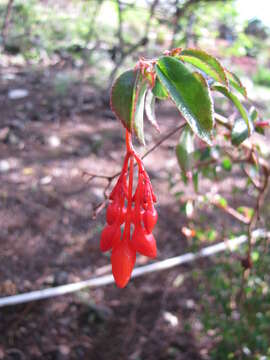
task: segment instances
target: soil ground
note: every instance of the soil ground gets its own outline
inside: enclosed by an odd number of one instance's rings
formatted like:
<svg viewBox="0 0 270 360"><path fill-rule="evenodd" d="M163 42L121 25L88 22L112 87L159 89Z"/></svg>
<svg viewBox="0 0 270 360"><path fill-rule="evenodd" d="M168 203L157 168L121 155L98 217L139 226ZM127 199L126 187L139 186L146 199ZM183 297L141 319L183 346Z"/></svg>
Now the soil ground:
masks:
<svg viewBox="0 0 270 360"><path fill-rule="evenodd" d="M82 280L111 272L109 257L99 252L99 235L105 223L105 211L100 212L95 220L91 217L94 207L103 200L103 192L106 180L95 178L89 183L83 172L111 175L120 170L124 152L124 133L105 103L92 88L85 84L73 84L64 95L56 94L52 84L56 74L55 70L35 71L19 68L8 68L2 75L0 87L1 120L0 139L0 174L1 180L0 199L0 282L1 296L5 296ZM197 263L133 279L123 291L112 285L52 299L0 309L0 359L50 359L55 360L66 359L117 360L207 359L208 340L200 336L201 325L196 312L200 300L196 286L189 274L195 267L210 263L208 259ZM179 190L189 193L193 189L177 182L172 192L168 185L179 171L174 154L174 146L179 134L175 134L145 159L145 164L153 183L158 199L159 222L155 230L158 246L158 260L184 253L191 246L180 230L190 222L179 210L179 205L173 193ZM222 240L228 226L233 230L239 230L239 226L227 216L219 216L210 209L204 212L205 222L202 226L213 224L218 231L218 240ZM179 114L168 103L157 112L162 134L174 128L180 119ZM7 96L13 89L25 89L29 93L22 99L12 99ZM146 125L148 149L160 136ZM231 193L232 180L226 178L217 185L220 191ZM202 185L201 192L208 191L212 185L206 180ZM145 264L149 260L139 256L136 264ZM238 202L237 195L230 195L233 204ZM238 176L237 181L241 183L242 179Z"/></svg>

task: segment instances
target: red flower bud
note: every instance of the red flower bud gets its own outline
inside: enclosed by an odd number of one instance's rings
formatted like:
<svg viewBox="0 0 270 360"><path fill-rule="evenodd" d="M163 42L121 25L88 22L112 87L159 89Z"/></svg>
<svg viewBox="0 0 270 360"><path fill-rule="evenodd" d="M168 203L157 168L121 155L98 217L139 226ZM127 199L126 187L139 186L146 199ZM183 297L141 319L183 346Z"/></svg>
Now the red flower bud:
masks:
<svg viewBox="0 0 270 360"><path fill-rule="evenodd" d="M133 268L135 264L136 256L136 252L131 247L128 241L122 240L112 251L111 259L112 267L112 272L116 283L118 287L122 288L126 286L130 278Z"/></svg>
<svg viewBox="0 0 270 360"><path fill-rule="evenodd" d="M142 161L135 152L132 145L130 132L126 131L126 141L127 151L122 170L118 180L111 193L110 198L110 202L107 209L106 218L108 224L102 232L100 242L100 249L104 252L112 249L111 259L113 276L118 287L125 287L129 280L136 260L136 251L151 258L156 257L157 251L155 238L151 233L157 221L158 216L153 204L156 200L149 177L144 168ZM133 184L134 166L134 158L138 165L138 177L137 188L133 195L134 182ZM124 230L121 241L121 226L124 222ZM132 229L132 224L134 224L134 229L132 239L130 240Z"/></svg>
<svg viewBox="0 0 270 360"><path fill-rule="evenodd" d="M156 242L154 237L152 233L148 234L147 233L145 229L140 226L136 226L138 227L135 227L131 242L132 244L133 249L143 255L148 257L155 258L157 254Z"/></svg>
<svg viewBox="0 0 270 360"><path fill-rule="evenodd" d="M121 238L121 229L119 225L117 224L113 224L115 225L109 225L104 228L101 234L100 244L100 248L102 252L105 252L109 250L118 244Z"/></svg>
<svg viewBox="0 0 270 360"><path fill-rule="evenodd" d="M110 202L107 208L106 217L106 219L107 223L111 225L119 218L121 209L120 208L119 204L115 201L111 202Z"/></svg>
<svg viewBox="0 0 270 360"><path fill-rule="evenodd" d="M135 208L132 210L131 217L131 221L133 224L137 224L141 222L144 212L144 210L140 210L138 211L135 206Z"/></svg>
<svg viewBox="0 0 270 360"><path fill-rule="evenodd" d="M156 224L158 217L157 211L156 211L154 207L151 208L146 210L143 215L143 220L146 231L148 234L152 232Z"/></svg>

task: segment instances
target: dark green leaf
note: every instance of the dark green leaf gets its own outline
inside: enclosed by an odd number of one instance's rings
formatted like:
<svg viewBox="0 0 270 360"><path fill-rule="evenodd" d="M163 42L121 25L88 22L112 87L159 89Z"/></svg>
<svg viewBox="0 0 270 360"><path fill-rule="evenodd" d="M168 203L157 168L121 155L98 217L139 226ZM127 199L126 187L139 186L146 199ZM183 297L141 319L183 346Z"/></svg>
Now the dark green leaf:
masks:
<svg viewBox="0 0 270 360"><path fill-rule="evenodd" d="M215 85L211 87L213 88L212 89L221 93L225 96L232 101L238 110L242 117L245 121L248 128L249 136L253 131L253 125L251 120L246 110L242 104L241 103L237 96L230 91L225 87L220 85Z"/></svg>
<svg viewBox="0 0 270 360"><path fill-rule="evenodd" d="M264 128L257 126L255 126L255 131L260 134L263 135L265 135L265 131Z"/></svg>
<svg viewBox="0 0 270 360"><path fill-rule="evenodd" d="M181 170L185 173L191 169L193 161L194 145L194 137L189 126L186 126L182 132L180 136L179 141L176 147L176 154L179 166L180 166Z"/></svg>
<svg viewBox="0 0 270 360"><path fill-rule="evenodd" d="M158 99L163 100L167 99L168 97L168 93L161 83L158 78L156 78L155 85L153 89L152 90L153 93Z"/></svg>
<svg viewBox="0 0 270 360"><path fill-rule="evenodd" d="M216 240L217 236L218 235L216 230L212 229L207 232L207 237L210 242L212 242Z"/></svg>
<svg viewBox="0 0 270 360"><path fill-rule="evenodd" d="M125 72L117 78L112 88L111 95L111 106L112 110L117 117L130 132L134 130L139 140L144 144L143 120L144 106L144 101L148 83L146 79L143 79L139 71L130 70Z"/></svg>
<svg viewBox="0 0 270 360"><path fill-rule="evenodd" d="M228 80L225 71L223 67L217 59L208 53L198 49L187 49L180 52L179 59L185 62L187 62L198 68L215 80L227 86L228 86Z"/></svg>
<svg viewBox="0 0 270 360"><path fill-rule="evenodd" d="M199 172L197 171L193 173L192 178L194 188L195 192L198 192L199 186Z"/></svg>
<svg viewBox="0 0 270 360"><path fill-rule="evenodd" d="M129 131L132 131L133 126L132 124L132 120L133 106L135 94L135 85L138 72L137 73L133 70L129 70L121 74L116 80L113 85L111 92L111 99L110 99L112 111L114 112L117 117Z"/></svg>
<svg viewBox="0 0 270 360"><path fill-rule="evenodd" d="M147 93L145 101L145 110L147 118L157 131L160 132L160 129L157 122L155 112L155 97L151 90L150 89Z"/></svg>
<svg viewBox="0 0 270 360"><path fill-rule="evenodd" d="M247 97L247 94L246 89L243 85L239 78L233 73L225 69L226 74L229 81L229 85L230 85L241 94L245 97Z"/></svg>
<svg viewBox="0 0 270 360"><path fill-rule="evenodd" d="M254 123L258 118L258 113L255 107L253 106L252 106L249 111L249 113L250 117L253 122Z"/></svg>
<svg viewBox="0 0 270 360"><path fill-rule="evenodd" d="M180 112L186 120L196 135L209 144L211 144L211 132L214 123L213 114L213 105L212 100L207 83L203 77L203 76L197 73L193 73L180 61L174 58L168 56L164 56L157 61L156 68L157 75L159 79L168 92Z"/></svg>
<svg viewBox="0 0 270 360"><path fill-rule="evenodd" d="M200 156L199 155L199 160L202 161L209 160L211 157L212 156L211 149L210 147L206 147L206 148L200 150L199 154Z"/></svg>
<svg viewBox="0 0 270 360"><path fill-rule="evenodd" d="M236 120L232 129L231 138L231 140L232 144L237 146L241 144L241 143L249 137L249 131L246 122L241 118Z"/></svg>

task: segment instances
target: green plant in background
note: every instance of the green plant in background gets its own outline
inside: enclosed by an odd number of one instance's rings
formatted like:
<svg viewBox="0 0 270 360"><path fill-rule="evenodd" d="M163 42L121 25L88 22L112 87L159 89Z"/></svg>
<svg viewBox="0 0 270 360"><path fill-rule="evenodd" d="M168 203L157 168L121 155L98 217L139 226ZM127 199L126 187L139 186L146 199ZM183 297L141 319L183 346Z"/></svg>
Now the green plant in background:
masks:
<svg viewBox="0 0 270 360"><path fill-rule="evenodd" d="M257 71L253 77L253 80L256 84L264 86L270 87L270 70L266 67L264 67L260 66L257 70Z"/></svg>
<svg viewBox="0 0 270 360"><path fill-rule="evenodd" d="M196 279L200 284L199 288L201 299L201 317L204 333L211 338L213 344L210 353L211 359L254 359L261 360L270 358L270 344L269 340L270 326L270 291L269 287L270 281L270 263L269 240L261 240L257 245L251 256L253 260L253 268L252 272L245 282L243 280L241 263L231 259L230 253L224 258L217 258L214 265L209 269L202 271ZM242 255L244 259L243 251Z"/></svg>
<svg viewBox="0 0 270 360"><path fill-rule="evenodd" d="M219 44L219 54L232 55L261 55L265 50L268 39L262 39L252 32L245 33L245 24L241 23L234 5L234 1L182 1L174 5L164 2L152 0L144 4L113 0L71 1L65 6L57 2L48 6L43 2L35 0L28 1L14 0L6 38L4 50L10 54L22 56L25 60L29 60L34 63L54 61L56 57L66 61L72 61L79 66L83 64L91 67L95 75L89 75L92 82L103 84L107 82L110 84L124 64L131 67L136 52L141 51L150 56L160 53L169 42L171 46L186 46L191 44L205 48L214 48L217 40L221 38L226 40L226 45ZM0 12L5 18L6 2L0 3Z"/></svg>

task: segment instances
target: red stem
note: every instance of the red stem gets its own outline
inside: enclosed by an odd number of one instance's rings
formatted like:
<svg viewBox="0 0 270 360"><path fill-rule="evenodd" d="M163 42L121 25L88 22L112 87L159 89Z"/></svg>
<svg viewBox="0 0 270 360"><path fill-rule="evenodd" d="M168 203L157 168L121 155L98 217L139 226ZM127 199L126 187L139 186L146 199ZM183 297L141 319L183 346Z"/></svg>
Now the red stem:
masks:
<svg viewBox="0 0 270 360"><path fill-rule="evenodd" d="M127 207L128 211L131 211L132 205L132 200L133 182L133 176L134 162L134 158L132 154L130 157L129 180L128 195L128 203Z"/></svg>
<svg viewBox="0 0 270 360"><path fill-rule="evenodd" d="M132 143L131 134L127 129L126 131L126 143L127 153L133 153L134 151Z"/></svg>
<svg viewBox="0 0 270 360"><path fill-rule="evenodd" d="M123 240L130 240L130 231L131 217L132 207L133 195L132 197L133 189L133 180L134 160L134 155L133 157L134 152L131 139L131 135L127 130L126 132L126 139L127 155L129 158L129 177L128 192L128 196L127 213L124 231L123 236Z"/></svg>
<svg viewBox="0 0 270 360"><path fill-rule="evenodd" d="M135 227L140 225L141 219L140 209L141 193L141 175L139 170L138 172L138 183L135 196Z"/></svg>

